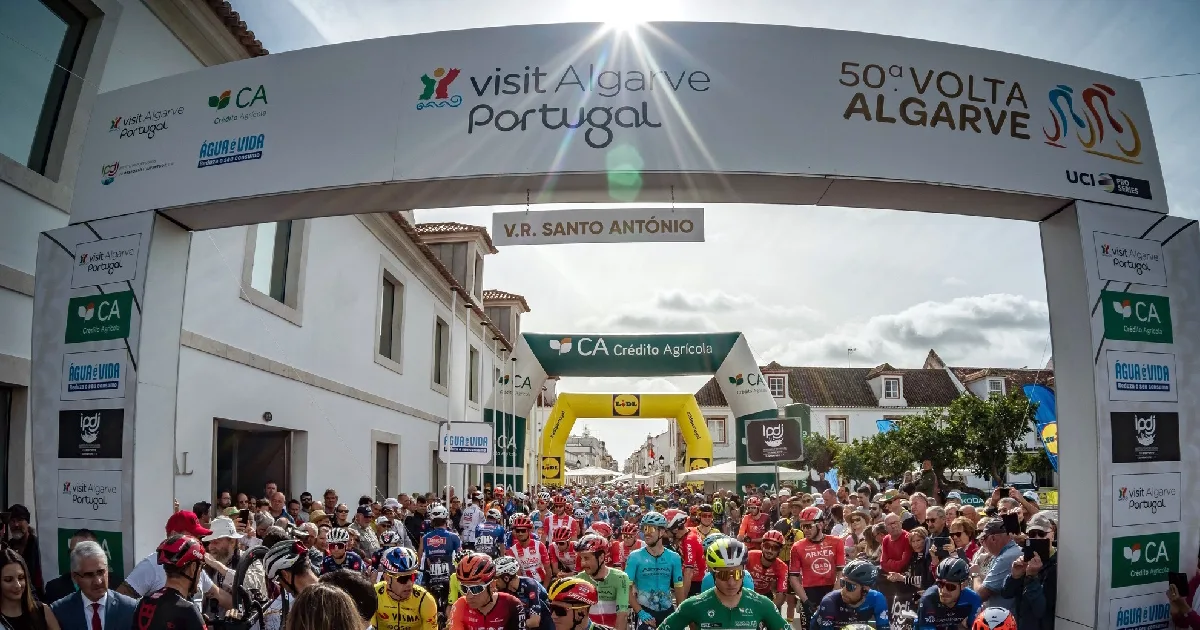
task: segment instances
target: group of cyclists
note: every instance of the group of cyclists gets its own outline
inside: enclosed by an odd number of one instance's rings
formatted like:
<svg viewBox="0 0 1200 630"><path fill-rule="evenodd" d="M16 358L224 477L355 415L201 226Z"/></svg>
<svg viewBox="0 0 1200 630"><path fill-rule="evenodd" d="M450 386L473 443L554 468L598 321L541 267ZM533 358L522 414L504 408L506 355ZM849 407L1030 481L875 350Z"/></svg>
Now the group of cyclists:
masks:
<svg viewBox="0 0 1200 630"><path fill-rule="evenodd" d="M454 527L445 505L431 504L416 549L401 545L394 531L381 534L382 547L366 560L346 551L347 536L336 528L329 532L327 553L317 554L295 539L275 540L261 557L267 583L280 594L270 604L282 607L323 573L345 570L360 572L374 580L378 604L371 626L380 630L502 630L533 628L544 630L682 630L686 628L806 628L813 629L905 626L923 630L1016 628L1015 619L1004 609L981 609L980 597L970 589L968 564L958 556L945 559L936 567L936 583L922 595L915 618L891 620L887 598L874 588L880 569L866 559L847 558L843 539L825 533L828 516L819 504L803 508L786 527L773 526L758 496L749 496L735 535L727 535L714 525L716 510L701 494L626 496L610 504L592 488L545 490L529 502L520 492L508 502L501 488L487 504L477 491ZM159 549L159 562L193 594L204 549L198 543L179 535L168 538Z"/></svg>

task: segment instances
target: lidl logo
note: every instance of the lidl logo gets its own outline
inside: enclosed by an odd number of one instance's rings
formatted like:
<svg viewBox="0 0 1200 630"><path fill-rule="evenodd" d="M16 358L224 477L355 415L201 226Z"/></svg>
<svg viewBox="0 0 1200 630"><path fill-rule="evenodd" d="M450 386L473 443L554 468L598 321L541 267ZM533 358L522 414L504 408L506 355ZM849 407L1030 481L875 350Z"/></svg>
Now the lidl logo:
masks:
<svg viewBox="0 0 1200 630"><path fill-rule="evenodd" d="M1053 455L1057 455L1057 422L1052 422L1043 426L1040 435L1041 440L1048 452Z"/></svg>
<svg viewBox="0 0 1200 630"><path fill-rule="evenodd" d="M704 458L694 458L690 460L689 469L691 471L695 471L706 468L709 466L708 460Z"/></svg>
<svg viewBox="0 0 1200 630"><path fill-rule="evenodd" d="M458 94L450 95L449 90L451 85L460 74L460 70L456 68L447 69L439 67L433 71L432 77L428 74L423 74L420 79L423 85L423 90L418 98L416 109L421 110L428 108L459 107L462 102L462 96Z"/></svg>
<svg viewBox="0 0 1200 630"><path fill-rule="evenodd" d="M615 394L613 397L613 411L614 415L627 417L640 415L640 396L631 394Z"/></svg>
<svg viewBox="0 0 1200 630"><path fill-rule="evenodd" d="M571 337L566 337L560 340L555 340L553 339L549 340L549 346L551 350L557 351L560 355L569 353L572 348L572 341Z"/></svg>
<svg viewBox="0 0 1200 630"><path fill-rule="evenodd" d="M543 457L542 462L542 473L543 477L551 479L559 477L560 469L559 458L555 457Z"/></svg>

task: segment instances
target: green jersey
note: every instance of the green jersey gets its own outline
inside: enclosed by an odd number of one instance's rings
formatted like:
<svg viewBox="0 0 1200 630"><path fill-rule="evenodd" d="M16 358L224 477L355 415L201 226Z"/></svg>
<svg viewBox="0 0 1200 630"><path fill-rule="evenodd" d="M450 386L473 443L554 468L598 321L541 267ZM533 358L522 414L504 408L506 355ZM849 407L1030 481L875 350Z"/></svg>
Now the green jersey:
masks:
<svg viewBox="0 0 1200 630"><path fill-rule="evenodd" d="M658 626L659 630L685 630L693 623L699 628L726 629L741 628L756 629L760 622L769 630L790 630L790 625L780 614L771 599L744 588L737 608L728 608L718 598L716 588L712 588L698 595L687 599L669 616Z"/></svg>
<svg viewBox="0 0 1200 630"><path fill-rule="evenodd" d="M607 573L604 579L598 581L585 571L580 572L575 576L593 584L596 588L598 595L598 603L592 606L589 611L589 616L594 623L606 626L615 626L617 613L630 611L629 601L630 581L626 573L608 566Z"/></svg>

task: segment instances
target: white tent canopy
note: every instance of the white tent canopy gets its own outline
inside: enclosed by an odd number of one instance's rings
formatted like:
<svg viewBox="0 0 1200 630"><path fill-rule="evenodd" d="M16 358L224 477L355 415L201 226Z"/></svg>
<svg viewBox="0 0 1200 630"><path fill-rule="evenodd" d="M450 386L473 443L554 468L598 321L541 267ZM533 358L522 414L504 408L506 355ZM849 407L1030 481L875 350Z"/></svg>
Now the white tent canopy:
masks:
<svg viewBox="0 0 1200 630"><path fill-rule="evenodd" d="M731 461L725 463L691 472L680 474L679 479L686 481L736 481L736 461ZM802 480L808 477L806 472L789 469L781 467L779 471L780 480Z"/></svg>
<svg viewBox="0 0 1200 630"><path fill-rule="evenodd" d="M649 476L627 473L604 483L609 484L630 481L635 482L648 480L652 478Z"/></svg>
<svg viewBox="0 0 1200 630"><path fill-rule="evenodd" d="M574 470L569 470L565 473L567 477L619 477L621 473L614 471L597 467L587 467Z"/></svg>

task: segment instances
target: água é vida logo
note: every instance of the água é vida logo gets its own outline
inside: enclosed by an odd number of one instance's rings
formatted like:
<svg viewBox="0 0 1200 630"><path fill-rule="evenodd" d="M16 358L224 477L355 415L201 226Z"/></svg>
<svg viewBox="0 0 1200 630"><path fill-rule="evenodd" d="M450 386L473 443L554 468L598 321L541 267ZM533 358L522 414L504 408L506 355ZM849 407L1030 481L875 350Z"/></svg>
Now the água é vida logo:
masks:
<svg viewBox="0 0 1200 630"><path fill-rule="evenodd" d="M155 110L150 110L127 116L116 116L110 122L109 133L117 131L121 139L143 136L149 140L153 140L158 132L164 131L168 128L167 123L170 117L184 114L184 106Z"/></svg>
<svg viewBox="0 0 1200 630"><path fill-rule="evenodd" d="M497 108L485 101L475 105L467 113L467 134L471 135L489 126L500 132L527 131L539 124L545 129L570 131L584 127L583 140L589 147L598 149L608 147L615 138L614 126L622 129L657 128L662 127L661 116L656 121L649 99L659 92L663 98L673 100L686 93L701 93L710 90L711 77L703 70L681 70L606 69L591 63L583 74L572 64L556 74L544 73L539 65L525 66L523 71L509 72L498 66L493 74L468 77L471 90L478 99L498 99L510 96L521 96L521 110ZM420 77L422 89L418 97L417 110L456 108L463 102L462 94L452 93L452 86L461 73L460 69L440 67ZM594 95L600 99L612 100L613 104L560 106L533 101L555 98L576 100ZM631 100L643 99L637 104L624 104Z"/></svg>
<svg viewBox="0 0 1200 630"><path fill-rule="evenodd" d="M201 145L197 167L200 168L261 159L265 144L265 134L252 134L234 138L205 142Z"/></svg>
<svg viewBox="0 0 1200 630"><path fill-rule="evenodd" d="M241 88L235 93L231 90L225 90L216 95L208 97L207 103L210 108L219 112L233 104L235 109L244 111L220 114L213 119L213 124L221 124L241 120L249 120L266 116L269 103L264 85L260 84L257 88L247 86Z"/></svg>

